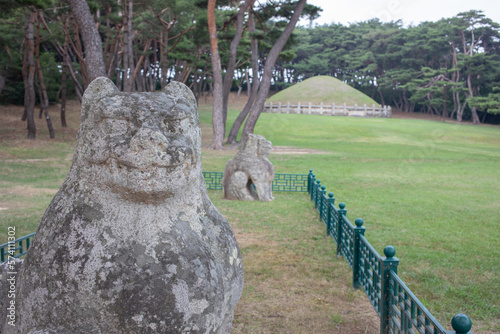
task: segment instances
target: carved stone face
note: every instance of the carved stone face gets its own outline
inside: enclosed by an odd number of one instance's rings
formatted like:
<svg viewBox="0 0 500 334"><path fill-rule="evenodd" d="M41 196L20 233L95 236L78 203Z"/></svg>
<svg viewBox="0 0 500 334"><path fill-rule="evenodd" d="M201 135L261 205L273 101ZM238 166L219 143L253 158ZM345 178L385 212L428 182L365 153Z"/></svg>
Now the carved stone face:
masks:
<svg viewBox="0 0 500 334"><path fill-rule="evenodd" d="M262 137L260 138L259 139L258 152L258 156L263 156L261 157L267 158L271 152L272 148L272 143L264 138Z"/></svg>
<svg viewBox="0 0 500 334"><path fill-rule="evenodd" d="M152 93L120 93L109 79L99 78L91 84L85 93L83 104L82 127L86 128L84 137L78 139L80 163L88 165L86 176L93 178L94 184L103 185L126 199L137 201L154 202L172 196L199 178L201 171L200 157L201 137L195 99L190 90L180 83L173 83L160 92Z"/></svg>

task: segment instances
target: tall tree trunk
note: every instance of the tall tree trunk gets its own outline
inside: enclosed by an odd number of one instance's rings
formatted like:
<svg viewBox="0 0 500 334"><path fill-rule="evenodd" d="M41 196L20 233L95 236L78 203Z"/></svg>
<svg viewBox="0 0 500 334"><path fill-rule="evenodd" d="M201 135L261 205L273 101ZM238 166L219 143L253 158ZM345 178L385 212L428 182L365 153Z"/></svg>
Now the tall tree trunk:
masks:
<svg viewBox="0 0 500 334"><path fill-rule="evenodd" d="M472 107L471 108L471 112L472 116L473 124L478 125L476 124L480 124L480 120L478 114L477 115L477 110L475 106L474 106Z"/></svg>
<svg viewBox="0 0 500 334"><path fill-rule="evenodd" d="M236 67L236 63L237 49L241 39L243 33L243 29L244 15L248 8L254 4L255 0L245 0L243 4L242 3L240 7L236 17L236 29L235 34L232 40L230 45L229 58L226 73L223 84L223 115L224 133L226 126L227 119L228 101L230 92L232 85L234 74Z"/></svg>
<svg viewBox="0 0 500 334"><path fill-rule="evenodd" d="M0 77L0 94L1 94L5 86L5 80L3 76L1 74Z"/></svg>
<svg viewBox="0 0 500 334"><path fill-rule="evenodd" d="M475 125L480 123L480 120L478 116L477 111L475 106L472 106L471 108L472 120ZM467 82L469 93L469 98L471 98L474 96L474 92L471 81L471 74L469 73L468 75Z"/></svg>
<svg viewBox="0 0 500 334"><path fill-rule="evenodd" d="M249 80L248 68L246 68L245 71L245 77L247 84L247 92L246 92L248 97L250 96L251 92L251 86Z"/></svg>
<svg viewBox="0 0 500 334"><path fill-rule="evenodd" d="M133 0L128 0L128 7L126 11L127 15L125 16L126 20L125 30L124 37L124 51L123 62L125 71L124 74L124 79L123 92L131 92L135 89L134 81L135 77L134 76L135 71L133 49L133 32L132 28L133 10Z"/></svg>
<svg viewBox="0 0 500 334"><path fill-rule="evenodd" d="M288 40L294 29L306 4L306 0L299 0L295 8L291 19L282 33L271 49L267 57L262 78L256 99L251 109L248 117L245 123L243 130L242 140L245 141L249 134L253 132L258 119L263 109L271 84L271 79L274 66L283 48Z"/></svg>
<svg viewBox="0 0 500 334"><path fill-rule="evenodd" d="M252 74L252 84L250 85L249 81L247 81L248 89L251 92L246 104L245 104L244 108L237 117L232 127L228 136L227 143L230 144L236 144L237 136L242 125L251 109L256 97L260 83L258 71L259 64L258 63L258 40L254 37L255 29L255 25L254 14L250 12L249 17L249 31L251 35L251 52Z"/></svg>
<svg viewBox="0 0 500 334"><path fill-rule="evenodd" d="M39 53L40 45L40 30L41 18L39 17L37 26L36 47L36 52L35 57L36 63L35 65L37 70L41 93L40 98L41 108L45 117L49 131L49 135L51 139L55 138L55 133L49 114L48 109L49 105L49 101L46 88L44 81L43 73L40 62L40 51ZM38 12L39 16L42 15L42 12Z"/></svg>
<svg viewBox="0 0 500 334"><path fill-rule="evenodd" d="M75 18L73 14L72 16L73 34L75 41L70 38L70 42L72 46L73 50L75 54L78 59L80 66L80 72L83 79L83 85L86 89L89 83L89 80L87 74L87 65L84 58L83 48L79 30L80 30Z"/></svg>
<svg viewBox="0 0 500 334"><path fill-rule="evenodd" d="M61 112L60 110L61 126L63 127L67 127L66 116L67 89L67 83L68 59L68 48L69 44L67 39L68 35L65 33L65 41L63 47L63 63L62 67L61 90ZM69 18L66 18L64 23L67 28Z"/></svg>
<svg viewBox="0 0 500 334"><path fill-rule="evenodd" d="M446 87L443 88L444 92L443 94L444 96L443 110L442 115L443 117L443 121L444 123L447 115L447 91Z"/></svg>
<svg viewBox="0 0 500 334"><path fill-rule="evenodd" d="M209 34L210 38L211 54L211 59L214 85L213 90L213 108L212 112L213 134L213 140L211 148L218 150L222 149L223 139L224 139L223 106L223 87L220 56L218 49L218 44L216 28L215 13L216 0L209 0L208 3L207 13Z"/></svg>
<svg viewBox="0 0 500 334"><path fill-rule="evenodd" d="M237 136L242 125L251 109L257 95L260 83L258 71L259 64L258 63L258 42L253 36L251 39L251 51L252 73L252 82L251 86L249 81L247 84L251 93L243 109L237 117L229 133L227 143L230 144L235 144L236 142ZM249 29L251 35L255 32L255 25L254 16L251 12L249 15Z"/></svg>
<svg viewBox="0 0 500 334"><path fill-rule="evenodd" d="M66 66L67 64L68 71L73 81L75 88L75 93L80 102L82 101L82 98L84 90L80 83L80 82L76 76L76 75L70 62L69 55L67 58Z"/></svg>
<svg viewBox="0 0 500 334"><path fill-rule="evenodd" d="M85 60L87 67L87 73L89 82L91 82L98 77L102 76L106 76L106 72L103 59L102 46L102 42L94 20L90 12L89 6L86 1L76 0L68 0L73 14L79 26L85 49Z"/></svg>
<svg viewBox="0 0 500 334"><path fill-rule="evenodd" d="M135 69L133 73L133 74L132 82L135 82L135 80L139 71L140 71L142 64L146 58L146 53L149 48L150 48L151 44L151 39L148 38L144 48L143 53L139 58L136 65L135 64Z"/></svg>
<svg viewBox="0 0 500 334"><path fill-rule="evenodd" d="M161 46L160 51L161 49L160 56L160 63L161 79L160 77L161 83L161 88L163 88L167 85L168 81L168 42L169 32L168 30L164 30L162 34L162 40L160 44Z"/></svg>
<svg viewBox="0 0 500 334"><path fill-rule="evenodd" d="M25 105L27 117L28 131L28 139L36 139L36 126L34 120L34 110L36 97L34 83L35 71L34 48L34 26L36 13L30 7L30 12L27 16L26 43L25 52L27 52L27 61L26 84L25 101L26 105Z"/></svg>
<svg viewBox="0 0 500 334"><path fill-rule="evenodd" d="M29 104L28 85L28 53L27 32L29 19L28 17L27 22L25 28L24 53L23 58L22 73L24 88L24 111L21 120L26 122L27 118L27 108Z"/></svg>

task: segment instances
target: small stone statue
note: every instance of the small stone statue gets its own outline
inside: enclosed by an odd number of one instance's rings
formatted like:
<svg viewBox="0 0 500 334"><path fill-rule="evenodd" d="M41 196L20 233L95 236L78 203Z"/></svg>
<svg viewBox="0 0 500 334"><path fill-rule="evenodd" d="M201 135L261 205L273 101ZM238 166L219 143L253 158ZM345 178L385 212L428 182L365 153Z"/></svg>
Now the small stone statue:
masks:
<svg viewBox="0 0 500 334"><path fill-rule="evenodd" d="M227 162L222 181L225 199L236 200L252 200L271 201L275 198L272 195L272 182L274 178L274 167L268 159L269 154L272 148L271 142L259 135L250 134L242 149L237 153L235 157Z"/></svg>
<svg viewBox="0 0 500 334"><path fill-rule="evenodd" d="M20 272L18 282L16 327L5 325L2 333L30 334L43 333L69 334L180 333L231 333L234 310L243 290L243 270L240 251L233 232L227 221L212 204L207 195L201 166L201 135L195 97L184 84L173 82L157 93L120 93L109 79L101 77L91 83L83 96L82 120L72 165L68 176L46 211Z"/></svg>

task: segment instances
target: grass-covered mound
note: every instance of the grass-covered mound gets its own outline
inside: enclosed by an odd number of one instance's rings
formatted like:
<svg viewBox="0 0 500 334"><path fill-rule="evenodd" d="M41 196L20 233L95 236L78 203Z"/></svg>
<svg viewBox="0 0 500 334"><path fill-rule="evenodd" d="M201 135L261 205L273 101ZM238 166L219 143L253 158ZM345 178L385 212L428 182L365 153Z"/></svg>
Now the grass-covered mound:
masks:
<svg viewBox="0 0 500 334"><path fill-rule="evenodd" d="M275 94L267 100L268 102L279 103L277 102L296 104L297 102L306 103L311 102L314 104L321 104L319 103L341 105L346 104L350 106L357 104L361 105L365 104L369 105L378 103L366 95L333 77L327 76L317 76L305 80Z"/></svg>

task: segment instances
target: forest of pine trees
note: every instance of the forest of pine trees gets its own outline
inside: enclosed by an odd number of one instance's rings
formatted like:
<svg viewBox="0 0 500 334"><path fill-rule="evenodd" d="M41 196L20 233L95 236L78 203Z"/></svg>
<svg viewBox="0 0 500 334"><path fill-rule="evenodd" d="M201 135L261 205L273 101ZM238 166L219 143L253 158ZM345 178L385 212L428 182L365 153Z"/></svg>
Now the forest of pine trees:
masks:
<svg viewBox="0 0 500 334"><path fill-rule="evenodd" d="M222 137L229 135L228 142L234 142L241 126L251 133L259 113L260 101L268 89L280 90L312 76L321 75L333 76L361 91L381 103L406 112L423 112L463 121L498 123L500 110L500 26L477 11L460 13L453 17L406 27L400 21L384 23L377 19L346 25L336 24L295 28L294 19L301 17L312 22L319 14L320 9L301 0L283 0L275 2L195 0L156 0L141 2L134 0L87 0L89 15L85 21L73 4L79 1L33 0L0 0L2 11L0 15L0 103L25 104L25 114L21 116L33 127L34 105L40 105L49 129L53 129L47 109L50 103L60 103L63 124L66 99L81 99L85 88L96 75L107 75L122 91L156 91L172 80L181 81L190 87L197 97L217 92L213 85L220 85L220 111ZM227 97L231 90L240 92L246 89L250 102L240 115L237 129L226 129ZM92 31L96 31L97 43L88 42ZM215 64L214 59L215 45L220 62ZM94 63L96 50L99 54L100 62ZM213 34L208 30L211 15ZM34 138L36 133L30 131L29 137Z"/></svg>

